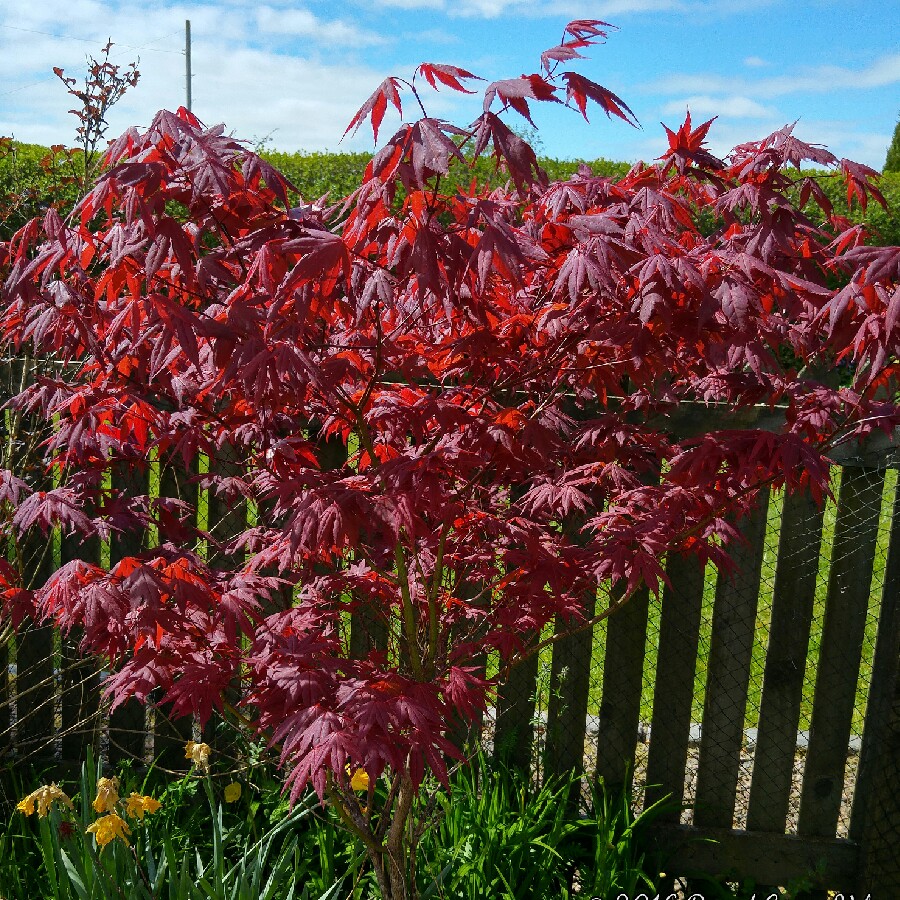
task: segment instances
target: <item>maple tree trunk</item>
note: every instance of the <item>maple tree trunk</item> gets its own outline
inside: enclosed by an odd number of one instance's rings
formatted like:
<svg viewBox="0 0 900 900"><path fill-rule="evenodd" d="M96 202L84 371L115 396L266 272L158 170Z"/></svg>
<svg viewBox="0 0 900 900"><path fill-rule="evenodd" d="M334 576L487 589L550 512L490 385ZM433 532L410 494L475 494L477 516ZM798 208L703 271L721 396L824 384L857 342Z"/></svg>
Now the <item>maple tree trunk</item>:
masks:
<svg viewBox="0 0 900 900"><path fill-rule="evenodd" d="M407 864L411 862L404 837L407 831L407 825L416 792L409 774L404 772L401 777L401 785L396 805L394 810L386 844L387 869L390 885L390 894L386 896L386 900L414 900L417 894L415 883L415 873L414 866L410 865L407 872Z"/></svg>
<svg viewBox="0 0 900 900"><path fill-rule="evenodd" d="M382 896L385 900L389 900L391 893L388 878L385 871L384 862L384 858L381 854L370 851L370 857L372 860L377 882Z"/></svg>
<svg viewBox="0 0 900 900"><path fill-rule="evenodd" d="M418 893L416 884L415 846L419 835L410 828L414 802L418 791L408 771L393 776L388 799L381 811L381 817L387 828L387 835L380 828L373 828L358 805L334 788L329 792L329 799L348 830L363 841L378 884L380 895L384 900L416 900Z"/></svg>

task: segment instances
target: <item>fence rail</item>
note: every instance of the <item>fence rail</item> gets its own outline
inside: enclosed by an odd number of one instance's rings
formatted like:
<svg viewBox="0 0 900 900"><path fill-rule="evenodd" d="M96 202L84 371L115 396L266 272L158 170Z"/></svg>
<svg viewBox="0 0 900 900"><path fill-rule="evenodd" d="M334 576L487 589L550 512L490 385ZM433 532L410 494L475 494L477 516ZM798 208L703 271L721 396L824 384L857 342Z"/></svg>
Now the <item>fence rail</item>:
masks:
<svg viewBox="0 0 900 900"><path fill-rule="evenodd" d="M736 549L737 572L731 577L674 554L665 561L669 583L659 601L640 591L612 619L563 638L512 670L481 733L496 756L538 777L572 771L633 791L639 806L669 795L681 806L664 816L657 836L671 853L671 871L752 877L760 885L783 886L800 871L818 888L891 892L900 888L895 847L900 843L896 772L900 734L897 661L900 656L900 500L895 443L879 436L836 452L835 501L821 509L806 495L762 495L751 517L737 524L746 541ZM99 668L77 652L78 636L31 625L0 646L0 750L19 760L47 753L77 762L88 745L101 745L108 761L159 756L164 768L184 767L182 743L193 735L191 722L169 722L159 710L131 702L109 715L101 698ZM30 579L38 583L62 561L81 557L108 565L148 545L153 535L86 544L59 536L31 539L21 547ZM667 427L683 435L720 427L776 428L779 411L751 410L735 415L687 408ZM114 471L112 484L136 493L188 494L198 489L184 472L164 467L149 473ZM248 520L246 507L229 507L200 491L198 509L213 536ZM362 611L351 624L351 646L356 654L383 640ZM327 447L329 465L341 465L343 448ZM590 616L598 598L585 596L585 613Z"/></svg>

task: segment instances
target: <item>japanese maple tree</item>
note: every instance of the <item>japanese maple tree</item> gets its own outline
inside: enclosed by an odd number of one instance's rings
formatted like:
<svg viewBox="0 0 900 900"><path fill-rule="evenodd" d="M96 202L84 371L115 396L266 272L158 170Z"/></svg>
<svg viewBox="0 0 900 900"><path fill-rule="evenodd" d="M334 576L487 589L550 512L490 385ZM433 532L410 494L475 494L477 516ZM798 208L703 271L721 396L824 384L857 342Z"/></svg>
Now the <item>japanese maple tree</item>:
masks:
<svg viewBox="0 0 900 900"><path fill-rule="evenodd" d="M622 180L595 177L587 166L566 182L549 184L533 150L500 116L506 110L530 121L534 103L563 103L587 117L592 105L633 125L635 117L620 97L565 67L611 27L599 21L575 21L542 57L539 72L486 85L482 113L465 129L428 116L402 125L373 158L358 189L344 201L293 203L288 181L219 127L208 129L186 110L159 113L146 131L129 130L109 147L106 170L67 221L53 211L19 231L10 244L0 323L7 349L53 356L59 373L28 386L12 405L58 423L44 454L59 486L41 490L10 471L1 474L7 533L16 541L34 528L103 536L154 529L159 543L106 568L87 558L68 562L43 584L25 584L10 565L4 569L9 613L83 628L83 648L115 664L107 688L116 703L156 691L177 715L238 717L278 747L293 798L310 784L364 841L385 898L415 894L416 803L426 770L444 780L447 761L460 755L449 734L485 708L492 686L473 660L497 652L504 670L535 649L542 627L555 619L583 628L614 610L643 582L657 591L664 554L687 553L724 563L735 525L763 486L826 493L833 445L900 422L888 390L897 372L900 248L868 248L864 229L838 217L801 162L833 168L857 202L881 201L873 170L796 139L790 126L717 159L704 144L711 122L668 130L669 148L654 165L637 164ZM256 513L228 517L233 534L199 530L191 501L170 491L135 496L108 486L107 472L161 463L193 472L201 454L213 462L196 480L227 506ZM778 403L785 413L781 432L726 429L678 442L657 423L681 404L698 401L732 407ZM423 86L468 92L476 76L453 65L422 64L410 81L389 77L363 106L349 128L370 120L376 137L389 105L399 111ZM488 152L510 176L506 189L444 193L441 177ZM847 362L853 384L836 388L808 375ZM788 198L799 185L801 207L812 197L822 211L814 221ZM352 790L357 768L369 775L368 797Z"/></svg>

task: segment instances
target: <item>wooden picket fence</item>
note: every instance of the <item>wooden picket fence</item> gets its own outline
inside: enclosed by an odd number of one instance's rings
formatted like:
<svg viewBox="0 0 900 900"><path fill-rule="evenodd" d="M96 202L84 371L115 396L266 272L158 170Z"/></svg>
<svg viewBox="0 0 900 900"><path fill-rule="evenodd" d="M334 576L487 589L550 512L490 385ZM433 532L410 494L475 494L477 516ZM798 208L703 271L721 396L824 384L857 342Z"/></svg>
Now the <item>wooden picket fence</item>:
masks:
<svg viewBox="0 0 900 900"><path fill-rule="evenodd" d="M540 777L577 770L614 788L633 788L639 753L646 749L639 802L647 804L667 795L689 807L666 814L657 827L658 840L669 852L669 873L753 878L759 886L783 886L806 874L816 889L869 890L876 899L900 894L895 848L900 840L898 659L900 650L900 492L884 504L886 473L898 467L894 443L875 435L863 446L844 447L834 459L842 471L830 552L822 548L823 510L805 495L784 497L780 520L757 725L749 752L746 726L754 641L759 642L761 582L770 497L763 496L755 513L739 526L748 540L737 549L738 575L716 579L707 651L701 647L704 590L711 583L700 566L673 555L667 562L668 586L659 602L645 592L631 599L596 635L586 629L555 642L549 660L534 656L511 671L481 735L506 762ZM50 755L77 764L91 745L114 765L122 758L159 759L163 768L184 769L183 745L192 735L192 722L169 722L158 710L131 702L108 716L102 707L97 666L77 654L77 635L62 637L53 628L28 626L0 645L0 750L12 761ZM148 544L148 536L85 545L73 538L34 538L22 550L30 579L39 584L58 562L80 557L110 564ZM664 425L682 437L721 427L778 428L778 411L749 410L734 414L687 407ZM801 756L802 773L796 833L788 833L790 795L796 792L799 730L805 676L815 683L810 725ZM848 820L840 817L854 717L861 691L866 706ZM210 528L227 533L246 512L204 495L200 506ZM164 468L158 474L168 495L196 496L197 487L184 473ZM828 577L817 657L810 663L816 588L820 578ZM148 473L115 472L114 483L136 493L149 493ZM753 774L745 809L738 809L738 782L750 754ZM700 657L705 665L701 722L692 721ZM378 641L363 616L351 629L354 643ZM550 667L545 712L541 715L540 665ZM650 721L641 716L650 670L654 673ZM890 529L886 560L876 559L879 530ZM864 654L867 626L878 620L874 648ZM585 598L588 615L596 598Z"/></svg>
<svg viewBox="0 0 900 900"><path fill-rule="evenodd" d="M540 693L537 656L515 670L500 692L493 743L508 761L524 770L533 764L537 747L544 774L583 770L612 788L631 787L646 731L650 734L642 776L645 806L668 795L677 805L656 827L657 841L669 860L665 869L674 874L754 879L758 897L807 877L814 898L827 888L876 898L900 895L900 677L900 479L890 472L899 466L893 442L875 434L863 445L845 446L831 455L841 471L830 549L822 546L824 510L807 495L786 496L773 530L765 493L751 517L738 524L747 542L736 548L737 571L733 577L712 573L714 592L708 646L700 658L701 616L710 579L698 563L672 555L665 568L671 584L661 597L657 635L648 630L653 601L645 591L610 618L599 654L596 638L586 631L563 638L553 649L545 715L536 714ZM666 426L683 437L722 427L779 428L780 416L766 409L724 414L688 407ZM762 626L765 658L758 714L750 748L746 726L753 647ZM767 625L761 625L760 588L767 527L779 534ZM799 731L805 677L815 685L808 733ZM651 721L640 720L651 648L654 656ZM701 722L692 722L699 662L705 663ZM585 742L590 693L599 689L599 712ZM857 755L852 797L842 803L850 754ZM738 807L738 780L747 775L748 757L752 774L748 795ZM821 619L814 623L817 584L827 582ZM799 813L789 834L789 805L799 782ZM854 708L861 717L860 699L865 708L862 735L853 735ZM811 662L810 640L815 627L820 644ZM880 528L887 558L875 558ZM868 631L875 630L874 647L863 648ZM592 669L592 657L601 656L603 665ZM866 648L867 671L860 670Z"/></svg>

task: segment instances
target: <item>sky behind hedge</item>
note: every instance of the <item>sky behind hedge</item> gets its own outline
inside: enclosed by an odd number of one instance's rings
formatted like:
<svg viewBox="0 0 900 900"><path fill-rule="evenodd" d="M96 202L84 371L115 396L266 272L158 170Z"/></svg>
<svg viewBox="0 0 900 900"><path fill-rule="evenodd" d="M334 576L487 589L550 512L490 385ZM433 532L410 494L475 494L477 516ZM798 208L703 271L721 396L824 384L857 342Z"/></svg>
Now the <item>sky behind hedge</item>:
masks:
<svg viewBox="0 0 900 900"><path fill-rule="evenodd" d="M590 125L570 110L539 104L535 112L543 154L563 158L654 159L668 146L660 121L675 129L689 107L696 122L719 115L709 135L713 151L723 154L735 144L762 137L794 119L799 137L828 145L832 152L881 168L900 109L900 0L803 0L608 0L604 2L518 2L514 0L367 0L361 3L320 0L222 0L212 3L165 0L44 0L40 3L0 0L0 134L42 144L71 142L76 122L66 112L73 103L51 71L57 65L81 79L87 52L96 55L109 37L115 42L112 60L124 65L140 56L141 82L110 115L110 138L130 124L146 125L159 107L176 108L185 101L184 19L192 21L194 110L208 125L222 122L237 136L283 150L372 149L371 130L338 144L350 117L386 75L409 76L420 61L453 63L492 80L538 71L540 52L559 42L564 24L572 18L601 18L618 26L605 45L589 49L590 59L577 62L577 71L611 89L632 108L644 128L636 130L594 108ZM466 124L480 112L480 99L424 90L428 114ZM400 119L389 110L381 138L393 133ZM527 124L512 112L507 120Z"/></svg>

